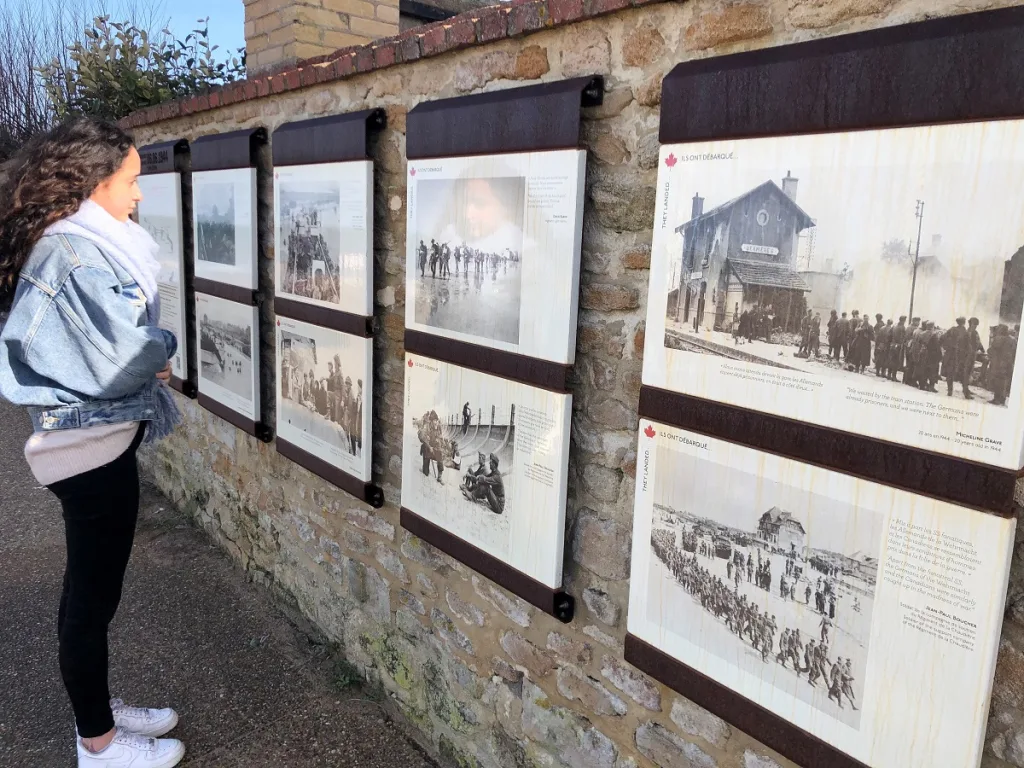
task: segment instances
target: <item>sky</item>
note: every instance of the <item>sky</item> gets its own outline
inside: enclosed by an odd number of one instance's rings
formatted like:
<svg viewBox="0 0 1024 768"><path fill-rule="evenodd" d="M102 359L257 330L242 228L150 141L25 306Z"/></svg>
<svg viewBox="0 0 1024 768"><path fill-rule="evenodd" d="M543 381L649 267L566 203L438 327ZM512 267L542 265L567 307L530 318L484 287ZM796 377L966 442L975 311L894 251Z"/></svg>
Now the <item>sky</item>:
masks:
<svg viewBox="0 0 1024 768"><path fill-rule="evenodd" d="M855 500L842 500L811 491L792 483L769 478L761 471L754 475L725 463L678 453L669 445L661 445L658 454L659 471L655 484L655 502L747 532L756 533L761 514L776 506L789 513L803 525L806 532L805 546L851 555L861 550L877 557L880 549L884 516L865 507L859 507Z"/></svg>
<svg viewBox="0 0 1024 768"><path fill-rule="evenodd" d="M244 46L244 6L242 0L65 0L64 6L78 13L93 15L106 13L114 19L133 16L130 9L134 8L138 18L153 17L155 29L162 29L166 23L179 40L198 26L197 20L209 17L209 35L211 44L220 46L216 54L230 53ZM0 6L4 9L37 8L40 0L0 0Z"/></svg>
<svg viewBox="0 0 1024 768"><path fill-rule="evenodd" d="M816 222L815 256L833 260L837 265L879 260L882 243L890 239L917 240L916 200L925 200L921 253L926 255L934 235L941 235L943 253L935 254L950 267L988 261L997 265L1000 277L1002 263L1024 244L1024 210L1019 203L1024 190L1024 120L992 123L694 144L672 149L689 153L735 153L730 160L693 161L687 157L675 166L672 181L676 188L673 228L690 219L691 199L695 193L705 198L705 212L771 178L779 185L788 172L799 179L796 201ZM677 236L667 239L678 250Z"/></svg>
<svg viewBox="0 0 1024 768"><path fill-rule="evenodd" d="M242 0L174 0L163 5L164 15L170 19L170 28L179 39L198 25L196 20L209 17L209 35L211 44L220 46L217 53L222 56L227 52L233 53L236 49L244 47L244 8Z"/></svg>

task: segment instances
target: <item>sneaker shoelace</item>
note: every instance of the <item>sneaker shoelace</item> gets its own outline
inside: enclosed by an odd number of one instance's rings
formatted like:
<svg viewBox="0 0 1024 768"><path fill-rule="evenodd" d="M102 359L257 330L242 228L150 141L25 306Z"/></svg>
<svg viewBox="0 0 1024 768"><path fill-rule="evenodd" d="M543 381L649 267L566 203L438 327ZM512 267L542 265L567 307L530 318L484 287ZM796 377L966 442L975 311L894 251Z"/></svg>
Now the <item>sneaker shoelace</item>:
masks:
<svg viewBox="0 0 1024 768"><path fill-rule="evenodd" d="M111 701L111 708L113 713L136 718L142 719L148 722L152 719L153 715L151 710L147 708L137 707L128 707L121 699L115 699Z"/></svg>
<svg viewBox="0 0 1024 768"><path fill-rule="evenodd" d="M115 740L117 743L142 750L150 751L155 750L156 740L149 737L144 737L133 733L122 728L118 728Z"/></svg>

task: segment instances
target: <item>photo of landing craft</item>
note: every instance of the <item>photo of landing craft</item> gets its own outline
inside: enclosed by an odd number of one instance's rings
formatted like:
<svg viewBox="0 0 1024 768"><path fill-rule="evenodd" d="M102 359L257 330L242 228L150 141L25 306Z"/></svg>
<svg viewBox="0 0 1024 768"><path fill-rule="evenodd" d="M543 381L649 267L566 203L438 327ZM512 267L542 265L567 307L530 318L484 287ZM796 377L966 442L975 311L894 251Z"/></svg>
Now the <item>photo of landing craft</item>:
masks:
<svg viewBox="0 0 1024 768"><path fill-rule="evenodd" d="M426 477L431 477L449 490L457 490L464 503L483 508L495 514L502 514L505 510L510 492L505 479L512 471L514 455L515 405L511 406L508 414L502 419L494 405L490 409L489 423L485 423L484 411L480 408L475 409L466 401L460 414L447 414L443 423L436 411L432 410L413 422L420 442L421 472Z"/></svg>
<svg viewBox="0 0 1024 768"><path fill-rule="evenodd" d="M318 343L317 339L281 329L279 345L280 373L279 385L281 394L279 420L304 433L310 438L352 456L362 457L363 415L363 378L366 374L360 359L361 351L353 337L343 337L335 344Z"/></svg>
<svg viewBox="0 0 1024 768"><path fill-rule="evenodd" d="M364 232L342 229L340 221L340 186L337 182L281 181L278 198L280 244L279 265L279 288L284 293L326 303L339 304L346 285L352 285L359 281L365 258L355 246Z"/></svg>

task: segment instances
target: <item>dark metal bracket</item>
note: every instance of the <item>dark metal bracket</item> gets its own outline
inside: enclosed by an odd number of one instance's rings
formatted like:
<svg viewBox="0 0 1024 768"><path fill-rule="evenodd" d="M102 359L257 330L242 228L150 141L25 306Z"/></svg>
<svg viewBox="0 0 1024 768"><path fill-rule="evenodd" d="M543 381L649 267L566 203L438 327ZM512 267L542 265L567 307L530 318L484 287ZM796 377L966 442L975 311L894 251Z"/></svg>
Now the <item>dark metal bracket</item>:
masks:
<svg viewBox="0 0 1024 768"><path fill-rule="evenodd" d="M590 76L421 103L407 113L407 156L410 160L443 157L568 149L580 147L581 108L599 105L603 101L604 81L603 76Z"/></svg>
<svg viewBox="0 0 1024 768"><path fill-rule="evenodd" d="M354 161L370 159L370 135L385 128L387 123L386 112L382 107L354 112L286 123L274 131L272 146L273 165L277 167L312 164Z"/></svg>

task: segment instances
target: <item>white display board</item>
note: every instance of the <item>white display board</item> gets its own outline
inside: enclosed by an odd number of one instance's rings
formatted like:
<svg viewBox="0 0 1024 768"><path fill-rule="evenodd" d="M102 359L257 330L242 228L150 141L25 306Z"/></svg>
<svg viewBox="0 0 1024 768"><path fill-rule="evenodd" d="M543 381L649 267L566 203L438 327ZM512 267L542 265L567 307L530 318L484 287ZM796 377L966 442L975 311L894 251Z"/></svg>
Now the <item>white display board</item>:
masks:
<svg viewBox="0 0 1024 768"><path fill-rule="evenodd" d="M178 342L178 348L171 361L173 375L183 381L188 381L188 360L187 315L183 242L183 221L180 173L173 172L140 176L137 181L144 198L138 204L139 222L161 247L157 255L160 266L158 280L161 308L160 326L174 334Z"/></svg>
<svg viewBox="0 0 1024 768"><path fill-rule="evenodd" d="M373 224L372 205L373 164L370 160L312 165L288 166L275 169L274 178L276 284L278 297L365 316L372 315Z"/></svg>
<svg viewBox="0 0 1024 768"><path fill-rule="evenodd" d="M1024 121L1008 121L670 145L661 147L643 375L645 384L1014 470L1023 465L1024 417L1016 351L1024 288Z"/></svg>
<svg viewBox="0 0 1024 768"><path fill-rule="evenodd" d="M586 152L580 150L409 161L408 167L406 328L465 342L562 363L572 363L575 355Z"/></svg>
<svg viewBox="0 0 1024 768"><path fill-rule="evenodd" d="M199 393L219 402L254 422L260 422L258 308L203 294L196 293L196 318L199 365Z"/></svg>
<svg viewBox="0 0 1024 768"><path fill-rule="evenodd" d="M1015 521L959 507L641 419L633 539L628 632L872 768L954 766L973 768L980 763L1014 539Z"/></svg>
<svg viewBox="0 0 1024 768"><path fill-rule="evenodd" d="M402 505L423 518L553 589L561 586L563 557L571 397L416 355L406 355Z"/></svg>
<svg viewBox="0 0 1024 768"><path fill-rule="evenodd" d="M257 204L255 167L197 172L193 174L193 221L196 277L253 290L257 289Z"/></svg>
<svg viewBox="0 0 1024 768"><path fill-rule="evenodd" d="M278 437L364 481L371 480L372 354L372 339L355 336L279 316L277 323L277 431Z"/></svg>

